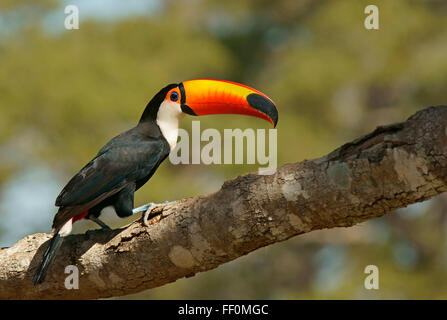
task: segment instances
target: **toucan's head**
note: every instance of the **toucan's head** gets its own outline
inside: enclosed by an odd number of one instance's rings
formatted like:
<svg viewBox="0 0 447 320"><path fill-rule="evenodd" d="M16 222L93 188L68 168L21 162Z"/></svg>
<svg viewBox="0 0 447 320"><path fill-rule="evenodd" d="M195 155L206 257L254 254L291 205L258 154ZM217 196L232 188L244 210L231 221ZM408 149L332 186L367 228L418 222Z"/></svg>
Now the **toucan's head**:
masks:
<svg viewBox="0 0 447 320"><path fill-rule="evenodd" d="M151 110L145 110L145 113L151 113L154 120L166 113L181 116L187 114L196 116L222 114L239 114L257 117L268 121L275 127L278 120L278 113L273 101L264 94L254 89L244 85L228 81L208 79L198 79L196 80L190 80L177 84L171 84L162 89L151 101L148 106Z"/></svg>
<svg viewBox="0 0 447 320"><path fill-rule="evenodd" d="M228 81L207 79L198 79L196 80L190 80L177 84L171 84L159 91L149 103L140 120L140 124L149 121L156 121L166 139L172 141L171 148L177 138L179 121L186 114L197 116L205 115L224 114L239 114L257 117L265 120L276 126L278 119L278 112L272 100L262 93L254 89L244 85Z"/></svg>

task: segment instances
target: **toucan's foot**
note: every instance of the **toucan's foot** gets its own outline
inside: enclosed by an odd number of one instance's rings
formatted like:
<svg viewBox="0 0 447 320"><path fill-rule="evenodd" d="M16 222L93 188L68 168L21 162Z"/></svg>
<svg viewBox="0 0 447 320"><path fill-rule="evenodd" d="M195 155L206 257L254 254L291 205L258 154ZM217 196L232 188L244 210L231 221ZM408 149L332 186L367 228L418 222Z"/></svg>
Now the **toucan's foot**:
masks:
<svg viewBox="0 0 447 320"><path fill-rule="evenodd" d="M109 226L102 221L100 219L93 216L89 216L91 217L88 217L88 219L94 222L104 229L105 230L112 230Z"/></svg>
<svg viewBox="0 0 447 320"><path fill-rule="evenodd" d="M145 226L149 227L149 225L148 221L152 218L150 215L151 210L156 207L166 205L173 202L171 201L165 201L162 203L149 203L140 207L133 209L133 213L142 212L143 210L143 216L142 214L143 220L143 222Z"/></svg>
<svg viewBox="0 0 447 320"><path fill-rule="evenodd" d="M132 213L135 214L140 212L144 212L146 211L154 205L156 204L151 202L149 203L144 205L137 208L133 209Z"/></svg>

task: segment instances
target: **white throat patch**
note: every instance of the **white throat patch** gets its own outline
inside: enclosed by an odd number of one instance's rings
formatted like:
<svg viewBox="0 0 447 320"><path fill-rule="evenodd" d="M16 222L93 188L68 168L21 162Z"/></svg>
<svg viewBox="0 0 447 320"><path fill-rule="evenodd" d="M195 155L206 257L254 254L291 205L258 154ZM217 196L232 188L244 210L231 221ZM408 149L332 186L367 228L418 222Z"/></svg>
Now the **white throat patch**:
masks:
<svg viewBox="0 0 447 320"><path fill-rule="evenodd" d="M171 152L175 147L177 142L178 134L179 124L185 113L182 112L180 104L172 101L164 100L159 108L156 121L163 135L168 142L170 146Z"/></svg>

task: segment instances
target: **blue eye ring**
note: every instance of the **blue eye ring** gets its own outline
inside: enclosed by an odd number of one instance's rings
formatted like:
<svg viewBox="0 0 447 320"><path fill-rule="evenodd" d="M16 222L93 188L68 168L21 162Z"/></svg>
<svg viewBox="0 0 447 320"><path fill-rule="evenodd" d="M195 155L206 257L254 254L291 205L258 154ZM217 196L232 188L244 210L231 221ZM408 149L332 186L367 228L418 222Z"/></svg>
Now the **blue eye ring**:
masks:
<svg viewBox="0 0 447 320"><path fill-rule="evenodd" d="M170 100L174 102L178 101L179 97L179 94L178 93L174 91L174 93L173 91L170 95Z"/></svg>

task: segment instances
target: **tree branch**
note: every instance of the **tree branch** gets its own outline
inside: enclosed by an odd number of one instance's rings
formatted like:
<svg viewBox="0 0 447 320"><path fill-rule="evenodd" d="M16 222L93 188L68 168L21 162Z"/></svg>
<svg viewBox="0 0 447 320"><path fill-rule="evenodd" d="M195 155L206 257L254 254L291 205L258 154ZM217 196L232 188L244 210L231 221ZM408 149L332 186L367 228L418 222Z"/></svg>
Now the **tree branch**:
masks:
<svg viewBox="0 0 447 320"><path fill-rule="evenodd" d="M427 108L410 117L406 122L380 127L371 133L344 145L325 157L281 166L274 175L266 176L250 174L225 182L220 190L215 193L182 200L154 209L153 226L147 228L137 221L124 228L111 231L90 231L85 234L70 236L65 240L44 284L34 287L31 279L46 247L49 234L36 234L27 236L12 247L0 250L0 299L72 298L83 299L102 298L125 295L160 286L216 267L259 248L304 233L323 228L347 227L432 197L447 190L447 106ZM64 267L71 264L77 265L80 271L79 290L67 290L64 285Z"/></svg>

